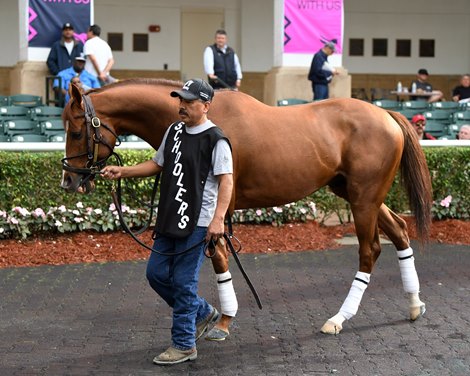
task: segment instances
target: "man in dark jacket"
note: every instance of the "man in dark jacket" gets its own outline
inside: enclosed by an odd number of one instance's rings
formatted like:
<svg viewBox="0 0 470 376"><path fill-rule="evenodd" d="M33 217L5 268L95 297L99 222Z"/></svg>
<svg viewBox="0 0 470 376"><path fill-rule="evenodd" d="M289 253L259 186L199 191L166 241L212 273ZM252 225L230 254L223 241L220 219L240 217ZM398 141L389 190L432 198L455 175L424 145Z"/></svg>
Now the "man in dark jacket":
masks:
<svg viewBox="0 0 470 376"><path fill-rule="evenodd" d="M210 84L214 89L227 88L231 88L236 90L240 87L242 75L239 59L233 48L227 46L227 35L225 30L216 30L215 43L207 47L204 52L204 68Z"/></svg>
<svg viewBox="0 0 470 376"><path fill-rule="evenodd" d="M62 37L52 45L47 61L47 65L51 74L55 76L62 70L72 67L75 58L83 52L83 44L73 37L74 29L71 23L65 23L62 28Z"/></svg>
<svg viewBox="0 0 470 376"><path fill-rule="evenodd" d="M325 43L324 47L317 52L313 57L309 73L307 78L312 82L313 100L327 99L329 96L328 85L336 71L336 70L329 65L327 58L335 52L335 44L333 40L329 42Z"/></svg>

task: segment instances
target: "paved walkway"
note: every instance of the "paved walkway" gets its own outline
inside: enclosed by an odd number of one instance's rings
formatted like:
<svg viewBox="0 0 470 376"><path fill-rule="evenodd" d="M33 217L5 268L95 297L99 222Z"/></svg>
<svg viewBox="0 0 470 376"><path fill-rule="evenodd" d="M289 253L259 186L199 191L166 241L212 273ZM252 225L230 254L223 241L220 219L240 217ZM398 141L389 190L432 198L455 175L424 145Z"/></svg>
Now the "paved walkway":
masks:
<svg viewBox="0 0 470 376"><path fill-rule="evenodd" d="M258 290L264 304L263 311L258 309L234 262L232 267L240 308L230 339L222 343L198 342L198 360L171 367L160 367L152 364L151 358L169 345L171 320L170 311L147 285L144 275L145 262L135 262L0 269L0 375L250 375L320 375L325 374L348 375L470 375L470 247L433 244L422 254L417 254L417 266L421 281L422 298L427 304L428 311L424 318L414 323L407 321L407 303L402 289L394 249L388 245L383 245L383 252L357 315L338 336L324 336L318 331L327 318L336 312L346 295L358 265L356 246L345 246L338 250L270 255L242 255L241 259ZM200 294L217 303L216 290L210 262L206 262L202 274Z"/></svg>

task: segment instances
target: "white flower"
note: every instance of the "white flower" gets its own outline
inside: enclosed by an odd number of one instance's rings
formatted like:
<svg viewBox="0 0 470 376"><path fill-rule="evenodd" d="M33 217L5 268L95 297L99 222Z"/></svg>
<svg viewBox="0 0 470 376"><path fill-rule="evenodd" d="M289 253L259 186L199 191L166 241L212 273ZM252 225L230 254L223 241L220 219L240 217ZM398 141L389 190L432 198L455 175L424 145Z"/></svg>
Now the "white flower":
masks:
<svg viewBox="0 0 470 376"><path fill-rule="evenodd" d="M79 223L84 221L84 219L80 217L75 217L74 220L76 223Z"/></svg>
<svg viewBox="0 0 470 376"><path fill-rule="evenodd" d="M63 205L62 205L57 209L63 213L67 211L66 207Z"/></svg>
<svg viewBox="0 0 470 376"><path fill-rule="evenodd" d="M127 211L131 214L137 214L137 210L133 209L129 209L131 210Z"/></svg>
<svg viewBox="0 0 470 376"><path fill-rule="evenodd" d="M7 214L6 211L1 211L0 209L0 217L6 218Z"/></svg>
<svg viewBox="0 0 470 376"><path fill-rule="evenodd" d="M109 211L110 211L114 212L116 209L116 207L114 203L111 203L109 207Z"/></svg>
<svg viewBox="0 0 470 376"><path fill-rule="evenodd" d="M16 218L10 217L9 219L10 223L14 224L18 224L19 222Z"/></svg>
<svg viewBox="0 0 470 376"><path fill-rule="evenodd" d="M76 205L77 208L83 208L83 203L82 202L78 202Z"/></svg>
<svg viewBox="0 0 470 376"><path fill-rule="evenodd" d="M306 214L307 212L308 211L304 208L300 208L300 212L303 214Z"/></svg>
<svg viewBox="0 0 470 376"><path fill-rule="evenodd" d="M94 209L94 212L99 215L102 214L102 210L100 209Z"/></svg>
<svg viewBox="0 0 470 376"><path fill-rule="evenodd" d="M4 233L4 231L5 231L3 227L0 227L0 234Z"/></svg>
<svg viewBox="0 0 470 376"><path fill-rule="evenodd" d="M58 220L57 219L54 225L57 227L61 227L62 225L62 223Z"/></svg>
<svg viewBox="0 0 470 376"><path fill-rule="evenodd" d="M80 212L77 210L73 210L72 213L76 215L80 215Z"/></svg>
<svg viewBox="0 0 470 376"><path fill-rule="evenodd" d="M129 212L129 209L131 209L127 206L126 205L122 205L122 212L124 213Z"/></svg>
<svg viewBox="0 0 470 376"><path fill-rule="evenodd" d="M273 207L274 212L278 213L282 213L283 211L283 209L278 207Z"/></svg>
<svg viewBox="0 0 470 376"><path fill-rule="evenodd" d="M258 209L256 211L256 215L259 216L263 215L262 214L262 210Z"/></svg>

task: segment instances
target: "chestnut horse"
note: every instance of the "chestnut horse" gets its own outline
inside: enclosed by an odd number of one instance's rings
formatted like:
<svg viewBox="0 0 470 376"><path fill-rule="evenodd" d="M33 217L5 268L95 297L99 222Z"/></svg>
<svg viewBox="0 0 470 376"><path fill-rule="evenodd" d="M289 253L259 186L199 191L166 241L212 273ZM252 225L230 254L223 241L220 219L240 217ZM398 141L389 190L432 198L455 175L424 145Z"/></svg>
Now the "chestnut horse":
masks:
<svg viewBox="0 0 470 376"><path fill-rule="evenodd" d="M232 143L234 167L234 187L230 210L247 208L276 206L296 201L327 185L336 194L350 203L359 245L359 268L346 299L337 314L327 320L321 329L323 333L337 334L342 328L343 322L355 316L375 263L380 254L379 227L396 246L404 290L408 295L408 307L411 320L415 320L425 312L425 304L419 299L419 282L405 222L383 203L399 167L416 219L418 234L421 240L425 240L430 227L432 196L430 178L424 155L414 131L408 121L401 115L356 99L332 99L309 104L285 107L268 106L241 92L217 91L208 115L211 120L222 129ZM76 87L71 88L71 100L64 109L63 118L66 131L66 155L62 185L68 191L88 192L93 188L89 173L94 167L96 172L111 153L118 135L125 133L135 134L157 149L168 126L178 119L178 100L170 96L171 91L181 88L182 83L164 80L132 79L91 91L84 97ZM222 249L212 261L217 274L229 270L226 252ZM90 155L96 154L91 162Z"/></svg>

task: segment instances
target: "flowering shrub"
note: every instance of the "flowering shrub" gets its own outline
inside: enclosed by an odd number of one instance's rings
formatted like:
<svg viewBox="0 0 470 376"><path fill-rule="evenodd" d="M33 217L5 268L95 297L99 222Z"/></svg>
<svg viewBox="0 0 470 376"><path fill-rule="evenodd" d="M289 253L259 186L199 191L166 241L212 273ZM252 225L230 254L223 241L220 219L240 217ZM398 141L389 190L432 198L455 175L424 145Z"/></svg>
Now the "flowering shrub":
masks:
<svg viewBox="0 0 470 376"><path fill-rule="evenodd" d="M465 219L470 219L470 215L465 209L465 205L462 205L460 198L455 198L451 195L447 195L444 199L435 201L433 202L432 211L433 216L440 220L443 219L450 219L454 218Z"/></svg>
<svg viewBox="0 0 470 376"><path fill-rule="evenodd" d="M10 212L0 211L0 239L9 238L26 238L32 234L42 232L57 232L62 233L92 229L100 232L113 231L120 228L120 224L117 211L113 203L105 210L97 208L84 207L83 203L79 201L74 209L67 208L63 205L58 207L51 207L46 213L43 209L38 208L31 212L24 208L18 207L13 208ZM123 204L122 209L126 222L129 227L139 227L145 224L148 218L149 212L143 209L131 209Z"/></svg>
<svg viewBox="0 0 470 376"><path fill-rule="evenodd" d="M56 207L51 207L46 213L42 208L37 208L31 212L24 208L18 207L13 208L10 212L0 211L0 239L11 238L26 238L31 235L42 232L49 232L62 233L86 230L93 230L101 232L114 231L121 228L117 211L113 203L105 210L98 208L85 207L82 202L78 202L74 208L67 208L63 205ZM315 218L316 207L313 202L305 200L297 203L288 204L281 207L262 209L237 210L233 217L233 222L244 223L268 223L278 225L286 222L301 221ZM132 209L125 205L121 205L125 220L129 227L141 227L147 222L149 214L148 209Z"/></svg>
<svg viewBox="0 0 470 376"><path fill-rule="evenodd" d="M240 210L235 211L232 218L233 222L240 223L254 223L256 224L267 223L275 225L280 225L289 222L302 221L304 222L309 219L314 219L316 214L316 206L314 202L307 200L302 200L295 203L287 204L283 206L268 208L264 208Z"/></svg>

